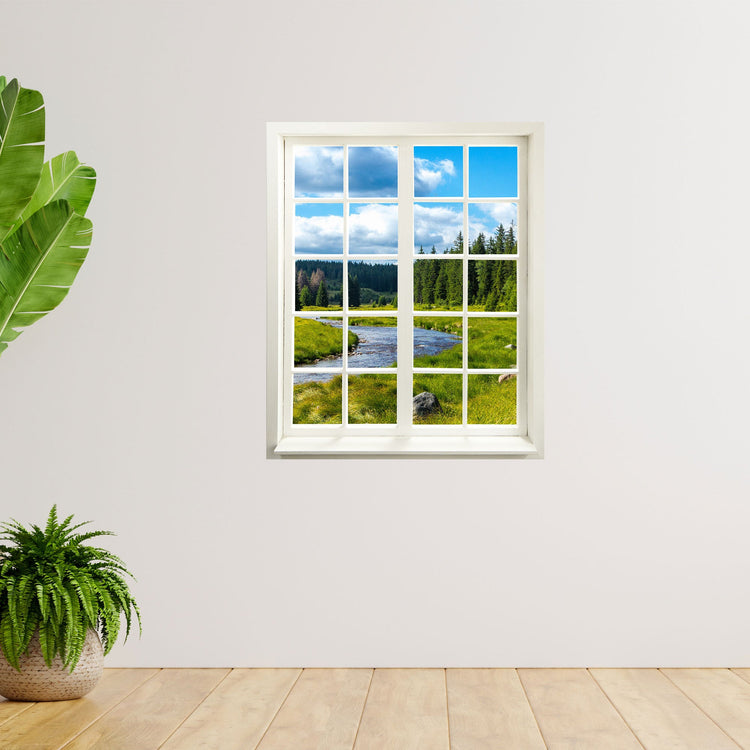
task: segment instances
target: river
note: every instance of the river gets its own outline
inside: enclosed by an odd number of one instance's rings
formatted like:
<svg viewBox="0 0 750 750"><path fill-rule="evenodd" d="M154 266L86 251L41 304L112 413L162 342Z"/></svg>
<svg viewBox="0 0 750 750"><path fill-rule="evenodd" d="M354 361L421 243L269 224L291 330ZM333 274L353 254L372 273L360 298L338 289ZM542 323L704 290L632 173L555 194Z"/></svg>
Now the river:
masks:
<svg viewBox="0 0 750 750"><path fill-rule="evenodd" d="M348 366L352 368L390 367L397 360L397 328L382 326L352 326L351 328L359 338L359 342L354 351L349 353ZM460 343L460 337L450 333L419 328L414 328L414 356L435 355ZM294 383L313 381L326 381L335 376L327 373L311 373L307 374L294 373ZM303 365L306 368L342 368L342 357L322 359L316 363ZM319 318L320 322L340 328L343 322Z"/></svg>

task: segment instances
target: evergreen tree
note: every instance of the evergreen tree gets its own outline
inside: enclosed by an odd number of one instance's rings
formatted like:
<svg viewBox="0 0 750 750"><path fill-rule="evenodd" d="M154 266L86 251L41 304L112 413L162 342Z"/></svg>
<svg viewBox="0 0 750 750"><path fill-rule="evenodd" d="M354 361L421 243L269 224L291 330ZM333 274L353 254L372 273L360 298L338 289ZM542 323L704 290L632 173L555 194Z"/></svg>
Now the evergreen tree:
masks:
<svg viewBox="0 0 750 750"><path fill-rule="evenodd" d="M496 230L495 237L495 247L494 252L498 254L502 254L506 252L505 247L505 231L503 225L500 223Z"/></svg>
<svg viewBox="0 0 750 750"><path fill-rule="evenodd" d="M435 245L433 245L431 250L431 254L435 255L436 253L436 249Z"/></svg>
<svg viewBox="0 0 750 750"><path fill-rule="evenodd" d="M477 303L478 287L478 279L476 265L476 261L469 261L468 266L468 275L467 282L468 286L467 290L468 300L468 304L472 305Z"/></svg>
<svg viewBox="0 0 750 750"><path fill-rule="evenodd" d="M445 304L448 302L448 285L447 270L444 264L441 264L438 273L435 286L435 303L439 302Z"/></svg>
<svg viewBox="0 0 750 750"><path fill-rule="evenodd" d="M422 255L426 254L424 252L424 249L422 245L420 245L419 252L418 254Z"/></svg>
<svg viewBox="0 0 750 750"><path fill-rule="evenodd" d="M512 254L517 253L517 243L514 232L513 225L511 224L507 231L505 241L505 253Z"/></svg>
<svg viewBox="0 0 750 750"><path fill-rule="evenodd" d="M324 278L320 283L317 293L315 303L316 306L319 307L327 308L329 304L328 292L326 284Z"/></svg>
<svg viewBox="0 0 750 750"><path fill-rule="evenodd" d="M301 310L313 304L313 297L311 292L308 286L304 286L301 290L299 296L299 309Z"/></svg>
<svg viewBox="0 0 750 750"><path fill-rule="evenodd" d="M487 249L486 237L481 231L471 246L470 251L471 254L485 254L488 252Z"/></svg>
<svg viewBox="0 0 750 750"><path fill-rule="evenodd" d="M359 284L358 277L349 275L349 307L360 307L361 303L360 285Z"/></svg>
<svg viewBox="0 0 750 750"><path fill-rule="evenodd" d="M459 254L463 252L463 236L462 231L459 231L457 236L453 243L452 248L447 252Z"/></svg>

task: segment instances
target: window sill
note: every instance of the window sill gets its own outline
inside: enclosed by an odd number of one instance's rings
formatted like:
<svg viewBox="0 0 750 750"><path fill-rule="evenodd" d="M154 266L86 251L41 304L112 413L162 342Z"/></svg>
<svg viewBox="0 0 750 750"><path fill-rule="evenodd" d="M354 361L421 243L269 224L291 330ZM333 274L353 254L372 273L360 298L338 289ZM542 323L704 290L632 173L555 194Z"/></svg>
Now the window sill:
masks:
<svg viewBox="0 0 750 750"><path fill-rule="evenodd" d="M422 456L457 456L461 457L482 456L517 458L542 458L542 450L527 437L513 436L477 436L457 437L449 436L401 437L286 437L282 438L273 452L280 457L331 456Z"/></svg>

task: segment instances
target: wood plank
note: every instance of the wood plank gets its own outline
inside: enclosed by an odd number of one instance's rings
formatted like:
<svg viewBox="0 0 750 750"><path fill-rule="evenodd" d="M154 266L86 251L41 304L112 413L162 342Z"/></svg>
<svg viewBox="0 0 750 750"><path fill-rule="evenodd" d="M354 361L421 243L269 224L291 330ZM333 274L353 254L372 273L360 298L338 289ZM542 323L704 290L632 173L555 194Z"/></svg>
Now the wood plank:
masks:
<svg viewBox="0 0 750 750"><path fill-rule="evenodd" d="M70 701L39 702L12 721L0 726L0 748L31 750L56 750L79 734L139 686L158 673L158 669L106 669L99 683L89 694L78 700Z"/></svg>
<svg viewBox="0 0 750 750"><path fill-rule="evenodd" d="M3 698L0 698L0 726L13 719L29 709L36 704L32 702L27 702L9 701Z"/></svg>
<svg viewBox="0 0 750 750"><path fill-rule="evenodd" d="M594 669L590 672L644 746L651 750L672 750L677 747L683 750L737 750L738 745L725 734L720 728L657 669Z"/></svg>
<svg viewBox="0 0 750 750"><path fill-rule="evenodd" d="M742 747L750 747L750 685L739 676L726 669L662 669L661 671L725 732Z"/></svg>
<svg viewBox="0 0 750 750"><path fill-rule="evenodd" d="M550 750L642 750L641 745L588 672L584 669L519 669L518 673L546 744Z"/></svg>
<svg viewBox="0 0 750 750"><path fill-rule="evenodd" d="M153 750L161 745L197 707L214 687L229 673L230 669L163 669L72 741L64 746L66 750L89 750L93 748L111 750Z"/></svg>
<svg viewBox="0 0 750 750"><path fill-rule="evenodd" d="M730 670L739 676L746 681L750 683L750 668L734 668Z"/></svg>
<svg viewBox="0 0 750 750"><path fill-rule="evenodd" d="M236 748L255 748L303 670L297 669L234 669L179 728L163 746L163 750L202 750Z"/></svg>
<svg viewBox="0 0 750 750"><path fill-rule="evenodd" d="M512 669L447 669L448 710L451 750L496 750L501 747L515 750L545 750L545 746L517 673Z"/></svg>
<svg viewBox="0 0 750 750"><path fill-rule="evenodd" d="M441 669L375 669L354 750L445 750L449 750L449 736L445 672Z"/></svg>
<svg viewBox="0 0 750 750"><path fill-rule="evenodd" d="M351 750L365 701L372 674L371 669L305 669L301 675L258 746L258 750Z"/></svg>

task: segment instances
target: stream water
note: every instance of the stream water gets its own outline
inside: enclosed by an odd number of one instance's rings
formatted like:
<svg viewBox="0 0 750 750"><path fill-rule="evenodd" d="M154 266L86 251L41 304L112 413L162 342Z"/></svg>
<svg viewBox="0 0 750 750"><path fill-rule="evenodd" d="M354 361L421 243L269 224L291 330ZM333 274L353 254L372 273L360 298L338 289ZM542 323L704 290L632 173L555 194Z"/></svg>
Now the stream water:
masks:
<svg viewBox="0 0 750 750"><path fill-rule="evenodd" d="M359 342L354 351L349 353L348 366L354 368L389 367L397 360L397 328L380 326L354 326L350 328L359 336ZM414 328L414 356L435 355L460 343L460 337L450 333L419 328ZM294 378L295 383L311 381L326 381L335 376L328 373L295 373ZM342 357L324 359L303 367L318 368L333 368L342 366ZM322 322L339 328L343 325L341 321L318 319Z"/></svg>

